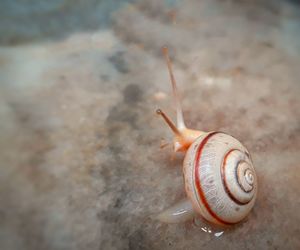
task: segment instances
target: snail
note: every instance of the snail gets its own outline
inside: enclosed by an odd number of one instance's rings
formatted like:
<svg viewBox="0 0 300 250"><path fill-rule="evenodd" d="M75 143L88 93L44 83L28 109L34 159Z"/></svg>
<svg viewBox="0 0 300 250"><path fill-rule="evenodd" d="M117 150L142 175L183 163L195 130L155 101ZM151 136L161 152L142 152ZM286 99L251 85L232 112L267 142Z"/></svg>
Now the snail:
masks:
<svg viewBox="0 0 300 250"><path fill-rule="evenodd" d="M156 110L157 114L161 116L174 133L173 145L175 152L184 152L183 171L187 198L159 214L158 219L163 222L172 223L182 222L191 219L197 215L211 223L221 225L230 225L235 224L241 221L247 216L254 205L257 194L257 178L250 154L246 148L235 138L223 132L214 131L212 132L205 132L196 130L188 129L185 124L176 84L167 47L163 47L162 51L165 58L169 73L172 86L172 90L175 101L177 117L177 127L171 120L161 109Z"/></svg>

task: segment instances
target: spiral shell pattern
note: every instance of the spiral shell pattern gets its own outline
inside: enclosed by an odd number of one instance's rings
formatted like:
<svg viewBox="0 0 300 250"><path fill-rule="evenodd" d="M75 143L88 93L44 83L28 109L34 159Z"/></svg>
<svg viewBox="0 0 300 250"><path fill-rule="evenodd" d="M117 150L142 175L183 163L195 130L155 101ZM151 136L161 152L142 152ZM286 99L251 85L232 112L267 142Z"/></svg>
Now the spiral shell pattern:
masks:
<svg viewBox="0 0 300 250"><path fill-rule="evenodd" d="M196 139L194 143L190 146L185 157L184 164L184 169L185 185L188 196L192 202L195 210L203 216L207 220L219 224L233 224L238 222L247 216L254 204L257 192L257 179L253 165L248 150L237 140L231 136L221 132L212 132L203 135Z"/></svg>

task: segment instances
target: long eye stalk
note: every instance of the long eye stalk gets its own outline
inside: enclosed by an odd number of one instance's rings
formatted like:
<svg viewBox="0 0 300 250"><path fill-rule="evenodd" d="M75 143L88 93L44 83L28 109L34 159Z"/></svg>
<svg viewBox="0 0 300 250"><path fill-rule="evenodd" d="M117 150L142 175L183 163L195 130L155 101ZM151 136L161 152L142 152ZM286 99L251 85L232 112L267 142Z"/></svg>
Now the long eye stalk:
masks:
<svg viewBox="0 0 300 250"><path fill-rule="evenodd" d="M176 81L173 73L172 66L168 53L168 49L167 47L163 47L162 50L163 53L167 64L171 81L173 92L173 94L176 106L177 120L177 128L180 130L182 130L186 128L184 121L182 109L180 102L180 100L177 89Z"/></svg>
<svg viewBox="0 0 300 250"><path fill-rule="evenodd" d="M186 128L184 121L183 114L178 93L175 79L173 73L171 62L168 54L168 50L167 47L163 47L162 49L168 68L171 81L174 99L175 101L177 117L177 127L170 119L162 110L158 109L156 113L162 116L164 120L171 129L175 135L174 140L173 138L174 148L175 152L180 151L186 151L191 144L202 134L205 132L190 129Z"/></svg>

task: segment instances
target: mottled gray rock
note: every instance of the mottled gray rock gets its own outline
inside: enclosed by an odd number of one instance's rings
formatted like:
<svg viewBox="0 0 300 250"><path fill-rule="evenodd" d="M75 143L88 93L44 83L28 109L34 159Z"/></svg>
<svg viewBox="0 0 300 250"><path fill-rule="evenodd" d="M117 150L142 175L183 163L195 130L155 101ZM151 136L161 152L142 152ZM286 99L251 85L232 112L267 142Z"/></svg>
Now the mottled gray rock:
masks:
<svg viewBox="0 0 300 250"><path fill-rule="evenodd" d="M0 49L0 249L246 249L299 249L300 218L299 174L300 122L299 78L300 48L299 31L300 19L290 3L273 4L243 3L216 1L187 1L164 5L158 1L144 1L137 4L125 5L113 15L113 24L107 29L73 33L65 38L12 47L4 46ZM174 118L174 111L167 69L160 53L161 45L169 46L187 123L190 127L205 130L222 130L233 135L244 143L252 154L259 180L259 190L257 203L245 222L226 230L212 227L199 220L175 225L162 224L154 219L156 214L185 196L181 168L183 155L173 155L171 147L160 149L161 138L170 143L172 134L154 111L159 106Z"/></svg>

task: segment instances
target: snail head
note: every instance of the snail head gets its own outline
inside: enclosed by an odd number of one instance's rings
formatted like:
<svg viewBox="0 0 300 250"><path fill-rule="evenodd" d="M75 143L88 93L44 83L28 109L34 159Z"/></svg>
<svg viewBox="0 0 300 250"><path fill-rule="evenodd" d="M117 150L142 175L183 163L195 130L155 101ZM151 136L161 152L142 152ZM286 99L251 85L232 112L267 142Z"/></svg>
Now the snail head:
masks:
<svg viewBox="0 0 300 250"><path fill-rule="evenodd" d="M186 128L184 120L182 108L180 103L180 99L178 94L176 81L173 73L172 66L168 53L168 48L163 46L162 51L167 65L172 86L172 89L176 107L177 121L177 127L170 119L161 109L157 109L156 112L159 116L160 114L171 129L173 131L174 135L173 143L175 152L185 152L189 147L195 140L195 139L205 132L190 129Z"/></svg>

